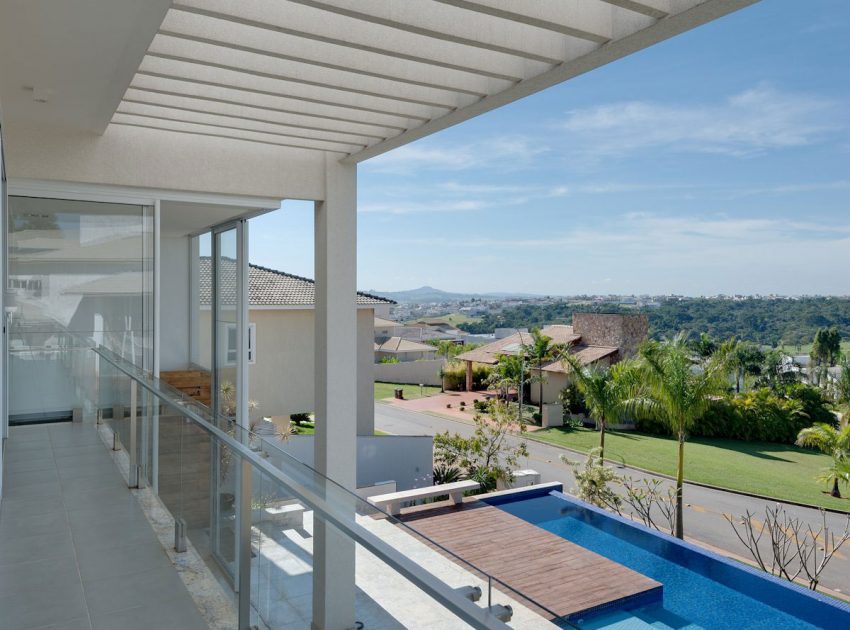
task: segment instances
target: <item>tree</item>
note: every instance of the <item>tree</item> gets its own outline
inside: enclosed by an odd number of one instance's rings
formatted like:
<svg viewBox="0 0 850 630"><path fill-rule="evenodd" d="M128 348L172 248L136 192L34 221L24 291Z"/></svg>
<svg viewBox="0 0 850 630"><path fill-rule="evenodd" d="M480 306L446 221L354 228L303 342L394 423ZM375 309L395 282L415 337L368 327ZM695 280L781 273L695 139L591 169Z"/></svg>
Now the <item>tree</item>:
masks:
<svg viewBox="0 0 850 630"><path fill-rule="evenodd" d="M506 404L499 402L491 402L488 411L489 419L485 419L484 414L476 413L474 417L475 430L473 436L467 438L457 434L439 433L434 436L435 463L437 467L460 468L466 478L473 478L481 482L483 489L489 490L495 487L497 480L512 480L512 471L517 465L521 457L528 457L526 441L512 442L512 427L514 421ZM520 433L524 432L524 426L520 424Z"/></svg>
<svg viewBox="0 0 850 630"><path fill-rule="evenodd" d="M707 412L714 400L727 390L729 344L722 344L709 360L696 370L696 360L687 346L685 336L679 333L675 338L661 342L648 341L640 350L640 358L643 386L624 401L624 408L638 416L663 421L678 437L678 451L676 485L676 536L683 539L683 502L684 446L688 429Z"/></svg>
<svg viewBox="0 0 850 630"><path fill-rule="evenodd" d="M841 341L841 335L839 331L836 327L818 329L815 335L810 355L815 367L835 365L841 353L840 347Z"/></svg>
<svg viewBox="0 0 850 630"><path fill-rule="evenodd" d="M839 481L850 486L850 423L839 429L824 423L818 423L799 432L796 443L799 446L814 447L832 458L832 464L822 472L818 479L832 484L831 495L840 499Z"/></svg>
<svg viewBox="0 0 850 630"><path fill-rule="evenodd" d="M731 347L730 356L730 367L735 368L736 386L736 393L740 393L742 380L746 386L746 376L760 376L762 373L762 367L765 361L765 353L755 344L751 342L738 341Z"/></svg>
<svg viewBox="0 0 850 630"><path fill-rule="evenodd" d="M521 392L528 378L524 363L525 358L521 352L515 355L511 354L500 355L498 362L495 366L488 380L491 386L496 387L500 392L501 397L507 401L510 388L515 388L519 394L518 399L518 422L522 424L522 413Z"/></svg>
<svg viewBox="0 0 850 630"><path fill-rule="evenodd" d="M552 338L542 334L539 328L531 329L532 343L528 345L523 345L522 350L530 360L532 360L540 373L538 377L539 389L539 411L542 417L543 409L543 391L544 377L542 371L543 364L554 359L557 348L552 342Z"/></svg>
<svg viewBox="0 0 850 630"><path fill-rule="evenodd" d="M634 362L624 361L610 368L594 365L586 366L573 354L565 353L562 358L562 363L571 375L576 386L583 396L589 417L595 421L600 433L599 457L604 460L606 422L617 420L624 415L624 402L634 393L637 382Z"/></svg>

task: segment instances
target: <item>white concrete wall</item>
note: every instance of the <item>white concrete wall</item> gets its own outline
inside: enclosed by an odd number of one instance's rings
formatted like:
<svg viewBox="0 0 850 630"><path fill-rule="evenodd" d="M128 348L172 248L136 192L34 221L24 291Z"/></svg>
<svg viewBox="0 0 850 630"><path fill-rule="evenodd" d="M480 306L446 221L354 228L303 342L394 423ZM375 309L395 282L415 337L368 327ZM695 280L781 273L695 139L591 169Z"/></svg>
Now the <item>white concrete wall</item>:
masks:
<svg viewBox="0 0 850 630"><path fill-rule="evenodd" d="M315 411L314 338L314 310L306 309L249 309L249 322L256 324L256 362L249 366L249 398L259 404L256 416L287 416L293 413ZM374 431L373 322L373 310L360 308L357 319L358 350L357 363L357 409L352 411L352 415L356 414L358 435L372 435ZM210 310L202 310L200 314L201 339L209 339ZM209 361L209 348L203 344L200 349L201 362Z"/></svg>
<svg viewBox="0 0 850 630"><path fill-rule="evenodd" d="M399 490L431 486L433 482L432 470L433 466L433 436L357 436L357 487L369 486L382 481L395 481ZM314 460L314 436L294 436L285 442L279 442L278 447L288 454L312 468ZM272 454L269 461L279 466L282 458Z"/></svg>
<svg viewBox="0 0 850 630"><path fill-rule="evenodd" d="M443 359L430 360L392 364L374 364L374 380L382 382L410 384L416 385L420 384L436 386L441 386L440 371L444 363Z"/></svg>
<svg viewBox="0 0 850 630"><path fill-rule="evenodd" d="M138 187L285 199L324 199L324 154L320 152L249 143L239 143L220 138L161 132L141 128L109 126L103 135L38 125L17 124L5 131L8 177Z"/></svg>
<svg viewBox="0 0 850 630"><path fill-rule="evenodd" d="M189 284L189 239L184 236L162 236L160 244L161 267L160 304L160 370L186 369L189 361L189 301L190 297Z"/></svg>

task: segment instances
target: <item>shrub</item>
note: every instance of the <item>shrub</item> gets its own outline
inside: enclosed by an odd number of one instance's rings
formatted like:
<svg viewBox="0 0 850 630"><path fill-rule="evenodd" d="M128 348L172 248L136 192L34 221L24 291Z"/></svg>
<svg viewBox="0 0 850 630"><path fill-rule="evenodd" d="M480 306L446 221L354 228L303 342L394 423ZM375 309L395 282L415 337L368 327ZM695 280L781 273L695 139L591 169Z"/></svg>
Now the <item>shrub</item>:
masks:
<svg viewBox="0 0 850 630"><path fill-rule="evenodd" d="M466 407L466 402L464 401L462 401L459 403L460 407Z"/></svg>
<svg viewBox="0 0 850 630"><path fill-rule="evenodd" d="M299 413L295 413L290 415L290 421L299 427L302 422L310 422L310 414L306 412L301 412Z"/></svg>
<svg viewBox="0 0 850 630"><path fill-rule="evenodd" d="M447 409L451 409L452 408L452 404L451 403L447 403L446 406Z"/></svg>
<svg viewBox="0 0 850 630"><path fill-rule="evenodd" d="M396 364L400 362L398 358L396 357L383 357L380 361L381 364Z"/></svg>
<svg viewBox="0 0 850 630"><path fill-rule="evenodd" d="M459 361L448 362L442 369L441 374L445 389L451 391L461 391L465 390L466 384L466 366L465 362ZM473 389L481 389L485 387L491 371L490 367L483 365L473 365Z"/></svg>
<svg viewBox="0 0 850 630"><path fill-rule="evenodd" d="M543 415L538 412L533 412L532 417L533 421L536 423L541 423L542 421L542 416Z"/></svg>
<svg viewBox="0 0 850 630"><path fill-rule="evenodd" d="M434 485L438 485L455 482L461 480L461 470L455 466L441 464L433 468L433 481Z"/></svg>
<svg viewBox="0 0 850 630"><path fill-rule="evenodd" d="M475 400L473 404L475 411L481 413L487 413L489 406L487 401L483 401Z"/></svg>
<svg viewBox="0 0 850 630"><path fill-rule="evenodd" d="M573 382L559 392L559 399L564 408L565 412L576 415L581 414L586 414L587 410L584 397L577 387Z"/></svg>
<svg viewBox="0 0 850 630"><path fill-rule="evenodd" d="M835 424L835 419L818 389L802 385L791 385L778 391L762 388L717 400L711 408L688 432L693 436L785 443L793 445L800 430L812 425L819 418L824 418L830 424ZM648 433L670 435L669 428L657 421L645 418L638 421L638 430Z"/></svg>

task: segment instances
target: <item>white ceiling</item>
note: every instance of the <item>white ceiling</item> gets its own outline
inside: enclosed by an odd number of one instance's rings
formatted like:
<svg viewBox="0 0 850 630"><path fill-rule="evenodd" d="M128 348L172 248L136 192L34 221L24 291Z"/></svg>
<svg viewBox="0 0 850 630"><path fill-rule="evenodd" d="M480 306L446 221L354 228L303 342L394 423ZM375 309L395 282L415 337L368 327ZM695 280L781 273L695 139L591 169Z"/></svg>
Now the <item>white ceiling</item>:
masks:
<svg viewBox="0 0 850 630"><path fill-rule="evenodd" d="M752 3L756 0L239 0L143 0L5 0L0 17L0 90L5 120L72 126L102 133L108 124L165 133L191 134L250 143L332 152L349 161L363 160L555 84Z"/></svg>

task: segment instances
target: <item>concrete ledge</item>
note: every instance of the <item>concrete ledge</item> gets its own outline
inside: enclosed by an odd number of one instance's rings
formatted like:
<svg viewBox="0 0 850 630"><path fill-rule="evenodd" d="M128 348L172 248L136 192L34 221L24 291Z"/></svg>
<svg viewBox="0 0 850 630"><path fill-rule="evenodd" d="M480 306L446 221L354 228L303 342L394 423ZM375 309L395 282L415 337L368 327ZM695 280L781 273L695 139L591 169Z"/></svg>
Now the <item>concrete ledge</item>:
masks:
<svg viewBox="0 0 850 630"><path fill-rule="evenodd" d="M547 495L553 491L563 492L563 484L560 482L548 482L539 484L517 488L493 492L482 495L478 495L473 498L480 500L492 505Z"/></svg>

